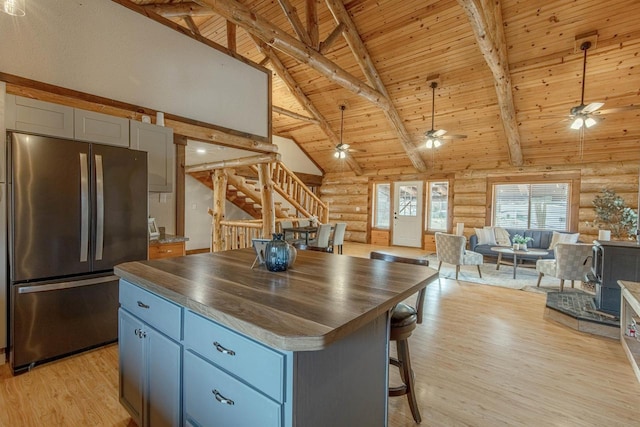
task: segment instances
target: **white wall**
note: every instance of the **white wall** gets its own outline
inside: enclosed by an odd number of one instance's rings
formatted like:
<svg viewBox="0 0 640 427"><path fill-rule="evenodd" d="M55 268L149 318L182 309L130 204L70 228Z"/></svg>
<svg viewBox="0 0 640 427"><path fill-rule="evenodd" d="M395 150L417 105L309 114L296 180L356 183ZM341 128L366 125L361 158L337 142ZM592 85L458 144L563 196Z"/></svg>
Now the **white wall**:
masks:
<svg viewBox="0 0 640 427"><path fill-rule="evenodd" d="M191 176L187 175L185 181L185 235L190 239L186 243L186 250L210 248L211 240L211 227L212 217L208 213L208 208L213 208L213 194L212 190ZM252 217L232 203L227 201L225 204L225 219L252 219Z"/></svg>
<svg viewBox="0 0 640 427"><path fill-rule="evenodd" d="M168 234L175 234L175 228L176 218L175 213L176 207L174 195L176 193L149 193L148 200L148 213L149 217L155 218L156 224L159 227L165 227L165 232Z"/></svg>
<svg viewBox="0 0 640 427"><path fill-rule="evenodd" d="M281 155L282 162L292 171L316 175L322 175L322 171L316 166L292 139L285 138L274 135L272 139L274 144L278 145L278 151Z"/></svg>
<svg viewBox="0 0 640 427"><path fill-rule="evenodd" d="M268 72L251 66L109 0L28 0L26 17L12 17L4 13L0 14L0 71L34 80L138 105L265 137L269 135L269 120L270 114Z"/></svg>

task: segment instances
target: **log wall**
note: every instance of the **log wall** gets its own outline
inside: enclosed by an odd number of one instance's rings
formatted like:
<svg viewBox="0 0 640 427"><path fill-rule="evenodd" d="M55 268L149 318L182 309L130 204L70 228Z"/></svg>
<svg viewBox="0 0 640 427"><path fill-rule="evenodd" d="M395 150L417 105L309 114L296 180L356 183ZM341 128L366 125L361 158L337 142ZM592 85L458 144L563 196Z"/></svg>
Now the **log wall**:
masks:
<svg viewBox="0 0 640 427"><path fill-rule="evenodd" d="M503 177L515 180L519 175L536 176L551 176L556 173L565 176L573 174L579 176L577 182L579 195L577 230L582 241L589 242L596 238L599 230L590 224L595 217L592 201L604 188L613 190L624 199L627 205L634 209L638 209L639 178L640 174L638 162L611 162L607 163L545 167L528 167L464 171L456 172L452 179L453 205L451 209L453 229L459 221L464 223L464 234L468 237L474 233L474 228L479 228L490 224L491 219L487 214L487 207L491 189L488 181ZM376 234L368 226L371 220L369 211L371 203L369 192L369 181L380 181L381 177L377 175L356 176L352 173L342 173L326 174L319 192L322 200L330 203L330 222L345 220L348 225L346 238L350 241L367 243L380 242L380 233ZM418 177L414 175L388 175L383 178L388 180L431 179L441 179L429 174L423 174ZM425 249L429 249L431 239L425 236Z"/></svg>

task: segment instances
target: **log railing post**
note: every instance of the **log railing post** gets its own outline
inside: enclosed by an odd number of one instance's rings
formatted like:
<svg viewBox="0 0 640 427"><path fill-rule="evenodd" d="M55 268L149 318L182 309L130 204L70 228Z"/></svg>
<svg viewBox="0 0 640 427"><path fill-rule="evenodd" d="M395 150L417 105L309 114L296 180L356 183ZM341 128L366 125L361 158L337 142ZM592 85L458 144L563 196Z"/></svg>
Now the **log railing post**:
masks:
<svg viewBox="0 0 640 427"><path fill-rule="evenodd" d="M225 206L227 186L227 175L224 169L216 169L212 176L213 186L212 237L212 252L218 252L224 250L224 238L223 238L221 222L225 217Z"/></svg>
<svg viewBox="0 0 640 427"><path fill-rule="evenodd" d="M263 163L258 165L258 173L261 190L261 196L263 227L263 237L271 236L275 231L275 220L274 197L273 198L274 187L269 168L269 164Z"/></svg>

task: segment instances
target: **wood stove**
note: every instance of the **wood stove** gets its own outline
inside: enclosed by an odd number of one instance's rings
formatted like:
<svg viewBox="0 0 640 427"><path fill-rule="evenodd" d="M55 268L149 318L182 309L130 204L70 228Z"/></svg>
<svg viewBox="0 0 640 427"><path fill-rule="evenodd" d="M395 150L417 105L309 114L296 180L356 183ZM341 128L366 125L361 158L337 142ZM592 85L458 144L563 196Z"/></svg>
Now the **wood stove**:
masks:
<svg viewBox="0 0 640 427"><path fill-rule="evenodd" d="M634 241L607 241L595 240L593 248L592 271L596 284L596 309L619 317L620 311L620 288L617 281L621 280L640 281L640 245Z"/></svg>

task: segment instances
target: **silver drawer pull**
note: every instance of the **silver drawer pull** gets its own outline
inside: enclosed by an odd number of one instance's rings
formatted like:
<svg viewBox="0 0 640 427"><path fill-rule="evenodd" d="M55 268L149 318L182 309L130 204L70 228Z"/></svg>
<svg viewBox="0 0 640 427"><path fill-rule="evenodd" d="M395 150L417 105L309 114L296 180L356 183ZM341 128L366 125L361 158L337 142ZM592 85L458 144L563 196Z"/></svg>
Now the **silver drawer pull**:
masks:
<svg viewBox="0 0 640 427"><path fill-rule="evenodd" d="M145 309L149 309L150 307L149 305L142 303L144 302L138 301L137 302L138 307L144 308Z"/></svg>
<svg viewBox="0 0 640 427"><path fill-rule="evenodd" d="M218 351L224 354L231 355L229 356L233 356L236 354L235 351L227 349L217 342L214 342L213 344Z"/></svg>
<svg viewBox="0 0 640 427"><path fill-rule="evenodd" d="M226 398L222 395L216 390L214 389L212 392L218 402L223 403L229 405L234 405L234 401Z"/></svg>

